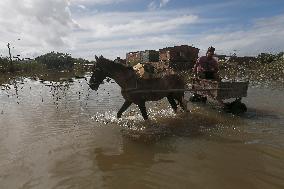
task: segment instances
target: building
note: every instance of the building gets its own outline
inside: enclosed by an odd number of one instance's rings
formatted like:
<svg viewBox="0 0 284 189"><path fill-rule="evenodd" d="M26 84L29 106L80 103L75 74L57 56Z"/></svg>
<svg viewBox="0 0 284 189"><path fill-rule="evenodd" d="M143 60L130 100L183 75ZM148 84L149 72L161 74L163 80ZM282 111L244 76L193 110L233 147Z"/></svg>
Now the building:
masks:
<svg viewBox="0 0 284 189"><path fill-rule="evenodd" d="M199 49L191 46L185 45L180 45L182 46L177 46L164 48L159 50L159 58L161 62L165 62L169 64L172 68L180 70L184 70L189 69L193 67L195 63L198 58Z"/></svg>
<svg viewBox="0 0 284 189"><path fill-rule="evenodd" d="M142 51L139 51L135 52L130 52L126 54L126 64L129 65L133 66L139 63L141 63L142 57Z"/></svg>
<svg viewBox="0 0 284 189"><path fill-rule="evenodd" d="M128 65L132 65L132 66L137 64L140 63L154 62L158 62L159 60L159 51L151 50L146 50L144 51L130 52L126 54L126 62Z"/></svg>
<svg viewBox="0 0 284 189"><path fill-rule="evenodd" d="M159 51L153 50L146 50L142 52L141 53L141 61L142 63L151 62L159 62Z"/></svg>
<svg viewBox="0 0 284 189"><path fill-rule="evenodd" d="M155 62L155 65L168 66L172 68L180 70L184 70L191 69L194 65L198 57L199 49L191 46L185 45L180 45L182 46L166 47L168 48L159 49L159 51L153 50L149 50L133 52L130 52L126 54L126 64L129 65L133 66L139 63L144 64L152 63Z"/></svg>
<svg viewBox="0 0 284 189"><path fill-rule="evenodd" d="M114 61L115 63L126 64L126 60L124 59L119 58L121 57L117 57Z"/></svg>

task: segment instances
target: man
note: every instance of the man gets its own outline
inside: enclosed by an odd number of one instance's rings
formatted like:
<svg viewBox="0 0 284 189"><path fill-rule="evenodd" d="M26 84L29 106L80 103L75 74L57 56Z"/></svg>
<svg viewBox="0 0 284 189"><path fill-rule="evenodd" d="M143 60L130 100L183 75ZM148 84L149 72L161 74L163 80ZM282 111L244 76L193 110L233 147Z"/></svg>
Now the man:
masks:
<svg viewBox="0 0 284 189"><path fill-rule="evenodd" d="M217 60L212 56L214 56L215 48L211 46L212 47L209 47L207 51L206 56L203 56L198 59L193 69L194 73L200 78L204 79L219 80L218 71L219 71L218 64Z"/></svg>

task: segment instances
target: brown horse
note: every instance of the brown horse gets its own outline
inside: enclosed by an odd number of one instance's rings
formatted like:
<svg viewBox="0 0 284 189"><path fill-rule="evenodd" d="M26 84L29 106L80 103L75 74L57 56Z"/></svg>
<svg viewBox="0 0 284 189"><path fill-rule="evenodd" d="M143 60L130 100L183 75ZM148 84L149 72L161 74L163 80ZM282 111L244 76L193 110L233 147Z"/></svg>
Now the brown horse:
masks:
<svg viewBox="0 0 284 189"><path fill-rule="evenodd" d="M161 99L167 97L168 101L175 112L177 111L177 101L184 111L186 110L186 106L183 99L185 93L180 91L176 92L169 92L166 90L173 89L184 89L185 85L184 81L176 74L165 76L161 78L143 79L138 77L135 72L133 68L117 63L116 63L101 56L99 59L96 55L96 62L93 69L93 73L90 79L89 84L92 90L97 90L100 84L108 77L114 79L121 88L121 93L125 100L124 103L120 109L117 114L117 118L120 118L123 112L133 103L138 105L144 119L148 119L148 117L145 105L145 101L156 101ZM161 90L161 92L147 92L147 90Z"/></svg>

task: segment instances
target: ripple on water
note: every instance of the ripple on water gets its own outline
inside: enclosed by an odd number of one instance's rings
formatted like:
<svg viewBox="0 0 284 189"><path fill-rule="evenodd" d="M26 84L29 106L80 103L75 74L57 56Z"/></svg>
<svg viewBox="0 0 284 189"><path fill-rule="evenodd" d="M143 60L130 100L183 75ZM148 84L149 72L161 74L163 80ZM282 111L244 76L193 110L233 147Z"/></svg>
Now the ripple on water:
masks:
<svg viewBox="0 0 284 189"><path fill-rule="evenodd" d="M222 136L225 138L240 135L242 123L238 117L230 116L231 115L223 116L223 114L209 112L204 114L197 111L186 112L175 114L171 108L160 109L156 107L148 109L149 115L149 120L144 121L138 109L132 109L125 113L122 118L118 119L116 117L116 111L107 111L103 113L97 113L91 117L92 120L97 122L96 126L102 127L110 125L115 125L121 127L121 130L124 136L128 137L134 140L140 140L148 142L151 141L156 141L162 138L171 136L186 137L205 137Z"/></svg>
<svg viewBox="0 0 284 189"><path fill-rule="evenodd" d="M204 106L190 104L191 112L175 114L165 100L147 104L150 120L144 121L137 107L133 106L125 113L121 119L116 118L117 111L123 103L118 86L114 83L102 85L97 93L89 90L86 83L81 83L77 80L64 86L59 82L42 82L30 80L12 82L7 89L0 91L0 143L0 174L6 176L0 181L1 188L13 188L28 187L49 188L52 184L64 188L79 185L83 187L97 186L98 181L103 181L104 186L113 183L114 188L121 187L120 183L127 184L131 179L143 186L158 188L186 188L186 186L200 186L200 188L217 188L234 185L238 188L252 188L241 186L245 183L258 182L257 186L269 188L283 184L283 145L283 128L280 123L283 123L282 109L275 110L282 102L283 92L262 89L249 91L247 103L249 112L242 117L238 117L222 113L208 105ZM38 185L30 185L32 180L36 181ZM89 185L88 181L95 182Z"/></svg>

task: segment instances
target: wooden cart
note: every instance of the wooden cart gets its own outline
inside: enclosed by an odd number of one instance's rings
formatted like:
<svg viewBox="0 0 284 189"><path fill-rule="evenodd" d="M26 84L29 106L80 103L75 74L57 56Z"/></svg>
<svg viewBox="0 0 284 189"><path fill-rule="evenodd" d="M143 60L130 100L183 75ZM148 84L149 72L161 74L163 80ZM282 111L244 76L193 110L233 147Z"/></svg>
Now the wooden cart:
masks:
<svg viewBox="0 0 284 189"><path fill-rule="evenodd" d="M243 113L247 111L247 108L245 104L241 102L242 98L247 96L247 94L248 86L249 82L226 81L216 81L196 78L192 78L192 88L194 92L195 93L191 96L189 100L192 102L202 102L206 103L208 97L209 98L210 98L217 101L221 106L223 106L226 111L235 114L239 114ZM234 101L230 102L225 102L223 101L228 99L234 99ZM208 90L203 90L203 89L207 89Z"/></svg>
<svg viewBox="0 0 284 189"><path fill-rule="evenodd" d="M157 89L140 89L136 87L134 88L130 88L125 91L132 93L152 93L175 92L189 92L193 94L189 99L189 101L194 102L201 102L206 103L208 97L216 101L228 112L235 114L240 114L246 112L247 108L245 104L241 102L242 98L247 96L248 82L224 81L219 82L219 81L208 80L204 79L194 78L192 80L191 87L187 88L179 89L165 89L161 90ZM228 99L235 99L229 103L224 101Z"/></svg>

